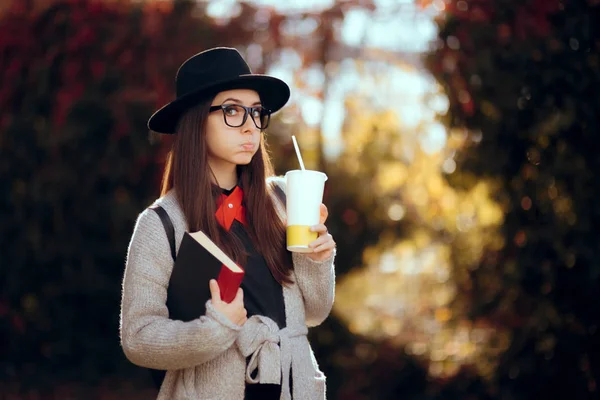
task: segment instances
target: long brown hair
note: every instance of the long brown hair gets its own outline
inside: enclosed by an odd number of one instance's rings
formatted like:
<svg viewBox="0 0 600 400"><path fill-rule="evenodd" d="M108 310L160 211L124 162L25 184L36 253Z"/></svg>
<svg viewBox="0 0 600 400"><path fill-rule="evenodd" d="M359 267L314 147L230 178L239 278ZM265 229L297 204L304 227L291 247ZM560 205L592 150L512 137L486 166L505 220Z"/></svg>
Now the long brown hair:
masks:
<svg viewBox="0 0 600 400"><path fill-rule="evenodd" d="M221 189L212 183L212 175L208 162L208 152L206 140L206 123L212 99L206 99L190 109L180 118L171 150L168 154L162 181L161 196L174 188L190 232L202 230L239 264L244 266L248 256L240 239L232 232L227 232L218 223L215 217L217 197L221 194ZM266 178L275 174L270 160L264 135L262 133L259 149L248 165L237 165L239 182L244 194L244 202L248 224L247 231L256 249L264 258L273 276L280 284L291 283L290 274L292 267L291 253L286 250L285 225L278 215L271 195L273 188L267 185Z"/></svg>

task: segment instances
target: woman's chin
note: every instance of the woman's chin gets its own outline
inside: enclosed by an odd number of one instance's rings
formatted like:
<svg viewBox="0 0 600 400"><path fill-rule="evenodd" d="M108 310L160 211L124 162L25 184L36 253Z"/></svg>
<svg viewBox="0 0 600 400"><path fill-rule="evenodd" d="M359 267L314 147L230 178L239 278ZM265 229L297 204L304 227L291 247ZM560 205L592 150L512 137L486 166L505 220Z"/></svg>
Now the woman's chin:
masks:
<svg viewBox="0 0 600 400"><path fill-rule="evenodd" d="M243 154L239 154L234 157L235 163L235 164L240 165L247 165L251 162L254 155L255 154L249 153L241 153Z"/></svg>

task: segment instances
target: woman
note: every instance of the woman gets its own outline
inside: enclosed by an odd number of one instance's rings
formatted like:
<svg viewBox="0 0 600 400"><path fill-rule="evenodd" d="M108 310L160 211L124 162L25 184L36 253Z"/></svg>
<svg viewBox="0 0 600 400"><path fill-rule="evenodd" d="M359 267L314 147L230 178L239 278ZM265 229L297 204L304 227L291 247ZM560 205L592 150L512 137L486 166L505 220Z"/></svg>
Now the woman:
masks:
<svg viewBox="0 0 600 400"><path fill-rule="evenodd" d="M320 235L311 245L313 253L289 253L285 247L285 206L276 195L276 184L285 192L284 182L274 178L263 135L272 113L283 107L289 98L289 88L284 82L273 77L252 74L247 64L235 49L215 48L195 55L182 64L176 76L177 99L157 111L147 123L151 130L176 136L164 173L161 197L154 203L165 211L174 228L175 246L178 250L184 232L203 231L245 269L244 279L235 299L230 303L221 302L218 284L210 282L211 299L206 302L204 315L189 321L170 319L167 298L174 257L161 219L154 209L146 209L139 215L129 246L123 284L120 334L124 352L130 361L143 367L167 371L158 395L158 399L325 399L325 377L319 369L306 336L308 327L320 324L328 315L333 305L335 277L334 269L335 243L324 224L328 210L321 205L321 223L311 228Z"/></svg>

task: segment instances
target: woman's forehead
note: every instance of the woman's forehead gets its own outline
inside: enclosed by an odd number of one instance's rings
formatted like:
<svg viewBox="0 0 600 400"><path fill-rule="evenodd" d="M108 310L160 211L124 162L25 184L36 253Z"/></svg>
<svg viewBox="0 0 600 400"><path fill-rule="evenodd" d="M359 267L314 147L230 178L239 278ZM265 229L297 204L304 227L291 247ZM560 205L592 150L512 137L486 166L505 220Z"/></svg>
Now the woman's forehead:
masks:
<svg viewBox="0 0 600 400"><path fill-rule="evenodd" d="M215 97L215 102L217 103L222 102L228 99L235 100L240 102L245 105L250 105L260 101L260 97L256 91L251 89L233 89L218 93Z"/></svg>

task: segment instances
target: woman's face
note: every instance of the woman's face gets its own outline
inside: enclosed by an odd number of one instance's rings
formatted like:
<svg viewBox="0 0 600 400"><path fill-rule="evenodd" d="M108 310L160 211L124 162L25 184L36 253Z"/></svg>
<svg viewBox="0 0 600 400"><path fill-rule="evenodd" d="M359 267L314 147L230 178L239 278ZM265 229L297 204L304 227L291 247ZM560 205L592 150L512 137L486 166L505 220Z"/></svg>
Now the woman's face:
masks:
<svg viewBox="0 0 600 400"><path fill-rule="evenodd" d="M214 167L221 166L225 164L244 165L249 164L252 158L259 148L261 137L261 130L255 125L252 115L248 114L244 123L238 127L233 127L228 125L239 125L243 119L245 109L233 105L240 105L248 107L261 106L260 98L256 91L247 89L236 89L220 92L212 101L211 106L233 106L226 107L225 116L222 109L218 109L209 113L206 128L206 135L209 163ZM255 114L255 119L260 120L259 115Z"/></svg>

